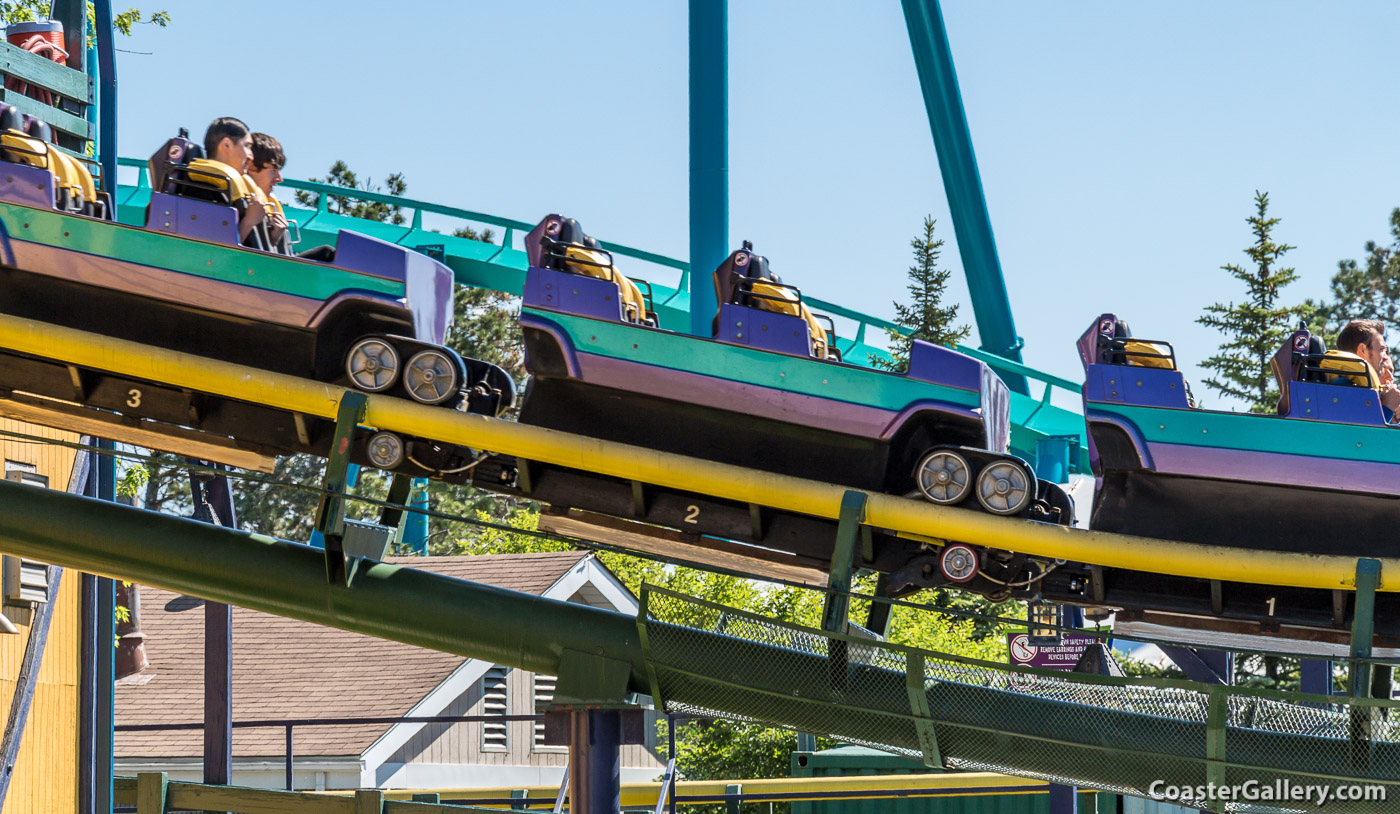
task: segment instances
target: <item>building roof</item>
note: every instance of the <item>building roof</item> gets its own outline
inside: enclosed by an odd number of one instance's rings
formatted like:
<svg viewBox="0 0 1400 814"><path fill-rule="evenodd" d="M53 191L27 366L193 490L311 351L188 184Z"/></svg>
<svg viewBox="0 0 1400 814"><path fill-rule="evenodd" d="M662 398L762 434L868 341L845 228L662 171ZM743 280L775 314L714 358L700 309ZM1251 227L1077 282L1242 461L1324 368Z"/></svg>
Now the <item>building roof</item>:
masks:
<svg viewBox="0 0 1400 814"><path fill-rule="evenodd" d="M465 661L458 656L235 607L233 627L233 720L252 720L403 716ZM167 724L203 721L203 601L158 588L141 587L141 621L150 667L136 675L120 680L116 689L117 724ZM401 557L388 561L540 596L590 555L576 551L465 557ZM294 747L298 757L360 755L392 725L374 725L296 727ZM200 758L203 752L201 731L117 732L116 753L119 758ZM283 728L235 728L233 746L235 757L280 756L285 752Z"/></svg>

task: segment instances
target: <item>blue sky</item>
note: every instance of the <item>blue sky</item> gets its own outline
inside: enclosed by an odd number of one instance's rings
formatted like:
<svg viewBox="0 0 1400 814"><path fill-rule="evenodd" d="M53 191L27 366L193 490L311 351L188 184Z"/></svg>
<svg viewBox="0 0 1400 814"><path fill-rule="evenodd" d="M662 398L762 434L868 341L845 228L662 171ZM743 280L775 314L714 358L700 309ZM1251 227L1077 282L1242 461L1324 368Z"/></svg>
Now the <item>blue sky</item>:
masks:
<svg viewBox="0 0 1400 814"><path fill-rule="evenodd" d="M1322 297L1338 259L1361 256L1365 240L1385 240L1388 212L1400 203L1400 107L1394 102L1400 4L1279 2L1059 3L944 0L943 10L1014 311L1029 363L1072 379L1081 378L1072 342L1099 312L1116 311L1141 335L1173 341L1192 379L1219 337L1194 323L1203 306L1243 295L1218 266L1243 261L1254 190L1270 192L1280 239L1299 247L1286 258L1303 275L1284 298ZM198 133L216 115L237 115L287 145L290 177L320 175L337 158L374 179L401 170L411 196L533 222L551 210L573 215L599 237L679 257L687 256L687 5L682 1L496 2L422 0L391 16L385 3L163 0L174 20L170 29L141 28L119 55L121 153L145 157L181 124ZM897 2L730 0L731 240L751 239L786 279L814 295L887 317L904 290L910 240L930 213L948 242L945 264L961 269L900 7ZM949 292L971 322L964 283L958 274ZM1231 406L1198 384L1208 407Z"/></svg>

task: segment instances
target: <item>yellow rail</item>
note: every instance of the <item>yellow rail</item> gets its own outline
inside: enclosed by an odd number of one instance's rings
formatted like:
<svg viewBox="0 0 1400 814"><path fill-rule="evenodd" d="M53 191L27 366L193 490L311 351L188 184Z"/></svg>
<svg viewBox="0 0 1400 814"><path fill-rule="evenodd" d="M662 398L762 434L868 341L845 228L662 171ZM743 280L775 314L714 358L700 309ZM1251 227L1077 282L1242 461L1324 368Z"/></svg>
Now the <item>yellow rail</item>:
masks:
<svg viewBox="0 0 1400 814"><path fill-rule="evenodd" d="M737 785L747 802L781 801L794 793L843 792L842 799L887 799L897 797L1016 794L1046 793L1049 783L993 773L944 773L940 774L915 774L710 781L678 781L676 792L678 798L725 795L729 786ZM525 800L553 801L558 793L558 786L431 789L426 793L437 793L442 800L490 800L511 798L512 792L526 791ZM621 804L624 808L653 807L661 793L661 784L657 782L621 784ZM384 792L386 799L410 799L426 790L392 790ZM352 794L347 791L327 794Z"/></svg>
<svg viewBox="0 0 1400 814"><path fill-rule="evenodd" d="M1354 589L1356 560L1348 557L1223 548L1089 531L1002 517L883 494L870 494L863 522L902 532L1114 568L1198 578L1319 589ZM377 428L711 496L826 518L836 519L846 487L708 461L418 404L397 397L369 396L366 423ZM0 347L41 357L333 420L344 388L8 316L0 316ZM1386 575L1400 572L1400 558L1383 558L1380 590L1400 591L1400 579L1391 584Z"/></svg>

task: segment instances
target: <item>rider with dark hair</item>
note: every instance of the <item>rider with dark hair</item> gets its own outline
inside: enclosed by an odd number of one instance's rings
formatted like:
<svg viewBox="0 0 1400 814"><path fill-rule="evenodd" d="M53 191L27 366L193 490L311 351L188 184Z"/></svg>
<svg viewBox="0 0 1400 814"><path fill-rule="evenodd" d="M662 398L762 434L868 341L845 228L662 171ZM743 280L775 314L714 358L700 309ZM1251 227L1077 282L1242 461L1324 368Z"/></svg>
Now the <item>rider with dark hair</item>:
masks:
<svg viewBox="0 0 1400 814"><path fill-rule="evenodd" d="M249 163L252 159L252 137L247 125L235 117L221 117L213 121L206 131L204 142L205 154L207 158L222 162L241 174L247 171Z"/></svg>
<svg viewBox="0 0 1400 814"><path fill-rule="evenodd" d="M285 163L285 155L279 140L265 133L252 133L251 138L251 160L247 175L262 193L266 200L268 212L268 225L271 242L275 246L282 245L288 226L282 205L272 191L283 179L281 171Z"/></svg>

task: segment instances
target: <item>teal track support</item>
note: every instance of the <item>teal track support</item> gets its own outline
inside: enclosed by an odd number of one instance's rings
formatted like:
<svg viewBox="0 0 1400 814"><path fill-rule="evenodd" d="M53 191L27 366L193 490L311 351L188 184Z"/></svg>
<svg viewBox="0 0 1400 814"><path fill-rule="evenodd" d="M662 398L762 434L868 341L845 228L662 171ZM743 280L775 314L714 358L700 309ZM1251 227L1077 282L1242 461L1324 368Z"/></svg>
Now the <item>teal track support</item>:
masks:
<svg viewBox="0 0 1400 814"><path fill-rule="evenodd" d="M695 336L710 336L712 321L718 307L710 273L727 257L729 249L728 144L727 0L689 0L689 92L690 184L689 196L690 256L689 286L690 330Z"/></svg>
<svg viewBox="0 0 1400 814"><path fill-rule="evenodd" d="M935 0L902 0L910 40L968 286L982 350L1020 363L1022 341L1016 333L1008 292L997 253L992 227L939 3ZM1002 378L1013 391L1028 395L1028 386L1024 376L1002 373Z"/></svg>
<svg viewBox="0 0 1400 814"><path fill-rule="evenodd" d="M424 555L428 554L428 519L426 514L416 511L405 513L401 538L404 544L415 552ZM418 478L413 480L410 500L407 505L411 508L424 510L428 509L428 479Z"/></svg>
<svg viewBox="0 0 1400 814"><path fill-rule="evenodd" d="M97 150L102 172L102 188L112 196L112 204L116 206L118 149L117 136L118 111L117 102L117 82L113 35L113 22L111 0L95 0L93 7L95 23L100 83L98 95L98 143Z"/></svg>

